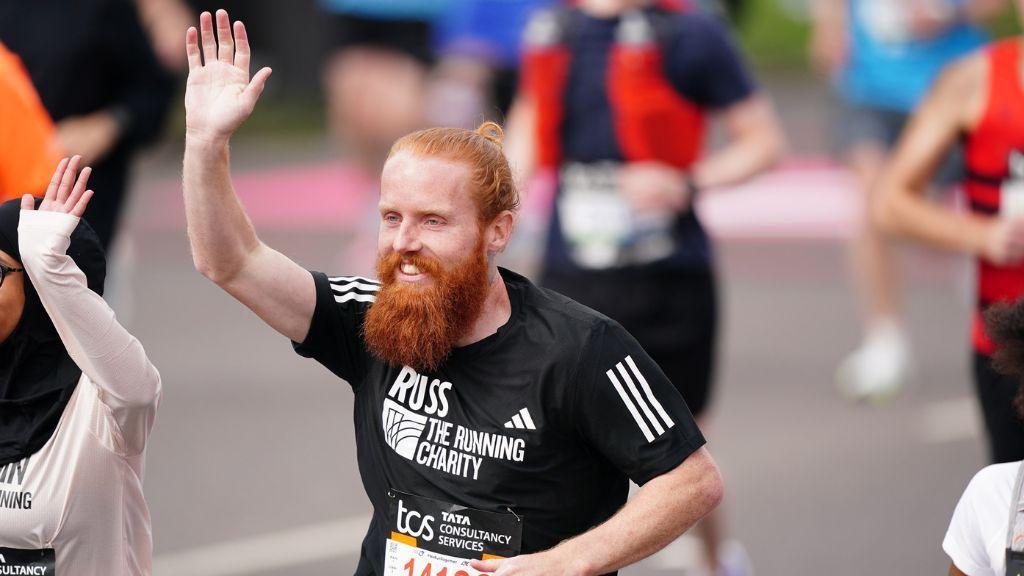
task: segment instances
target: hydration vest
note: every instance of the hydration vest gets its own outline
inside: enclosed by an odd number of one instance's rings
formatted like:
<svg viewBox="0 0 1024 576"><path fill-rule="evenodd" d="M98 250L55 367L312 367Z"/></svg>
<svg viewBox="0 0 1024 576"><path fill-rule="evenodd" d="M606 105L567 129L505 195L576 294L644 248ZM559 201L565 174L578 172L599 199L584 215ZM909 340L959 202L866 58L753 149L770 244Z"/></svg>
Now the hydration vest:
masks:
<svg viewBox="0 0 1024 576"><path fill-rule="evenodd" d="M663 49L666 19L674 12L685 9L685 4L677 0L660 1L656 10L632 10L622 15L616 31L616 41L609 56L606 84L618 145L627 161L659 161L681 169L690 167L702 151L705 132L705 116L703 110L678 92L665 75ZM571 9L553 9L538 13L527 27L523 68L523 82L525 93L532 98L536 108L535 123L538 166L546 168L556 168L563 162L562 139L566 89L572 57Z"/></svg>
<svg viewBox="0 0 1024 576"><path fill-rule="evenodd" d="M1024 93L1018 68L1020 53L1019 39L1015 38L993 44L985 51L989 66L988 83L988 97L982 119L974 130L965 137L966 180L965 189L972 211L988 215L1024 217ZM973 319L972 338L975 349L982 354L990 355L996 350L985 332L983 313L990 305L1002 301L1013 301L1024 294L1024 264L1001 266L979 259L977 275L977 304Z"/></svg>

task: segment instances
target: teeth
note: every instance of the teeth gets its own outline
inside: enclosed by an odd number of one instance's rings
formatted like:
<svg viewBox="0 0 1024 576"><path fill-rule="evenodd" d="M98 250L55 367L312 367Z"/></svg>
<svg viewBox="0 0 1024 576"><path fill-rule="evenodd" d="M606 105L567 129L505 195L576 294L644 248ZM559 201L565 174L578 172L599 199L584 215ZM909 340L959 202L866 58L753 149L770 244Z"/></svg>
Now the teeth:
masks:
<svg viewBox="0 0 1024 576"><path fill-rule="evenodd" d="M410 275L416 275L420 273L420 271L418 267L410 263L402 263L400 268L403 273Z"/></svg>

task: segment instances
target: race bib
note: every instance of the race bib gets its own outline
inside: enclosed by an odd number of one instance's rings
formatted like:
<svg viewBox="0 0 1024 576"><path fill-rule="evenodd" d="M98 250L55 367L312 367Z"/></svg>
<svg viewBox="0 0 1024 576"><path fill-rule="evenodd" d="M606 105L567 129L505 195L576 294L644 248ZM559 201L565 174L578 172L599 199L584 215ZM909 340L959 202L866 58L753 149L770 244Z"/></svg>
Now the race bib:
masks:
<svg viewBox="0 0 1024 576"><path fill-rule="evenodd" d="M55 572L55 549L45 549L29 550L0 547L0 576L53 576Z"/></svg>
<svg viewBox="0 0 1024 576"><path fill-rule="evenodd" d="M593 164L571 163L562 168L557 206L562 235L566 240L573 260L582 268L597 269L654 262L671 255L675 245L671 233L674 215L636 215L619 191L619 163L603 162Z"/></svg>
<svg viewBox="0 0 1024 576"><path fill-rule="evenodd" d="M522 532L522 519L511 513L491 513L391 490L389 494L390 500L389 527L390 535L385 544L385 576L481 576L469 566L471 560L514 557L520 553Z"/></svg>
<svg viewBox="0 0 1024 576"><path fill-rule="evenodd" d="M1009 173L1009 178L1002 183L1000 193L1000 215L1004 217L1019 217L1024 216L1024 154L1018 151L1012 151L1008 159Z"/></svg>

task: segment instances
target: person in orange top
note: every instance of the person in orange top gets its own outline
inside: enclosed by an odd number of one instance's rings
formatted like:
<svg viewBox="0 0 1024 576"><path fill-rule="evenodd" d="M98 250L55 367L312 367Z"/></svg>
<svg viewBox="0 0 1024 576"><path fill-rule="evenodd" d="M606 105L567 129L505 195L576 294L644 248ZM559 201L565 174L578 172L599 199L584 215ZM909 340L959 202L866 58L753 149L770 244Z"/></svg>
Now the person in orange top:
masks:
<svg viewBox="0 0 1024 576"><path fill-rule="evenodd" d="M19 58L0 42L0 202L19 197L27 193L37 195L46 189L54 165L59 161L59 152L53 123L41 102L32 83Z"/></svg>

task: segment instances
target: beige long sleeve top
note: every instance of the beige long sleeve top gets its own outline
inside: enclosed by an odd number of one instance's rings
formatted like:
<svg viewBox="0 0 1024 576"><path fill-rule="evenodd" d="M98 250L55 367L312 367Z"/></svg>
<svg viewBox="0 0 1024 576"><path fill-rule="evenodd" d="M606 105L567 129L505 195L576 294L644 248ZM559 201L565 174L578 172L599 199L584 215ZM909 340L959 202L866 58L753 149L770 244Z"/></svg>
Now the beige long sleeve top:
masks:
<svg viewBox="0 0 1024 576"><path fill-rule="evenodd" d="M160 376L147 357L140 343L117 322L114 313L102 298L87 288L85 275L66 253L78 219L65 213L22 211L18 239L24 267L71 357L84 372L52 438L39 452L20 462L0 468L0 571L36 551L53 550L56 570L42 569L43 561L30 573L42 576L110 576L151 574L152 541L150 515L142 491L146 443L153 425L161 393Z"/></svg>

